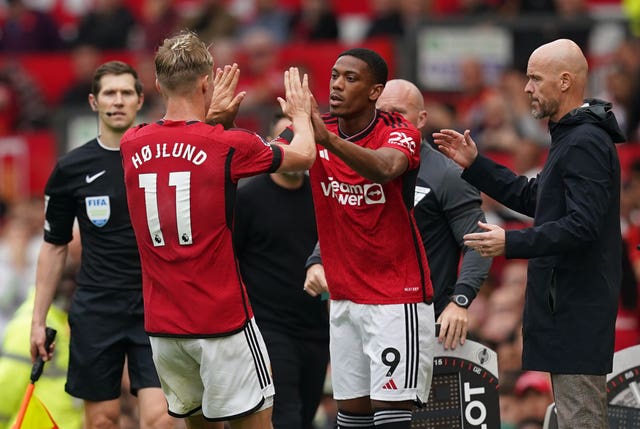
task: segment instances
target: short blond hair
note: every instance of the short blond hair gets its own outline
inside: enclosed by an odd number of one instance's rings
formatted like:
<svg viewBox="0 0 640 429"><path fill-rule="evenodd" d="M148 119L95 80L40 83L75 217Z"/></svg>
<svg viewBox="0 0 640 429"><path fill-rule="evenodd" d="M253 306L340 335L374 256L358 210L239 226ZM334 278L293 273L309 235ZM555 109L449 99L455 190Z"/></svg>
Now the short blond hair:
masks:
<svg viewBox="0 0 640 429"><path fill-rule="evenodd" d="M163 44L158 49L154 58L156 73L156 77L160 85L166 89L173 92L187 87L194 83L201 76L211 74L214 62L210 52L205 44L198 37L195 33L188 31L183 31L172 37L164 40Z"/></svg>

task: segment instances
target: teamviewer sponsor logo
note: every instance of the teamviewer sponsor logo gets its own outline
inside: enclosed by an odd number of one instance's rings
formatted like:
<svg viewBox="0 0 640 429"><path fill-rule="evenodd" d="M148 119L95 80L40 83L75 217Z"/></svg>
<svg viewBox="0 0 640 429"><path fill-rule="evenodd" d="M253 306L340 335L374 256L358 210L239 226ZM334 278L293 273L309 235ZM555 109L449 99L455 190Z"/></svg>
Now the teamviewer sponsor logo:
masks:
<svg viewBox="0 0 640 429"><path fill-rule="evenodd" d="M329 176L329 182L320 182L324 197L335 198L339 204L350 206L360 206L364 204L384 204L386 200L382 185L376 183L363 185L346 183L335 180Z"/></svg>
<svg viewBox="0 0 640 429"><path fill-rule="evenodd" d="M375 183L373 184L365 184L363 189L364 189L365 202L368 204L380 204L385 202L385 196L383 190L382 185Z"/></svg>

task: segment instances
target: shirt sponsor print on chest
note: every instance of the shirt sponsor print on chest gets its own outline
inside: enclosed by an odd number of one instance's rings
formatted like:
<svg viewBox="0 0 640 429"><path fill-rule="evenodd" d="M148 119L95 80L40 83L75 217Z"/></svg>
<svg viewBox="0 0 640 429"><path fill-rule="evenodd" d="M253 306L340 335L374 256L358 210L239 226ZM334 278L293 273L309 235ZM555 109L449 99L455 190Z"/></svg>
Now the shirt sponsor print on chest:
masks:
<svg viewBox="0 0 640 429"><path fill-rule="evenodd" d="M353 184L342 182L335 180L331 177L328 177L329 182L320 182L324 197L334 198L340 205L356 206L360 206L364 204L384 204L386 199L382 185L376 183L366 184Z"/></svg>
<svg viewBox="0 0 640 429"><path fill-rule="evenodd" d="M109 196L96 196L92 197L85 197L85 204L87 215L89 219L95 226L99 227L103 227L108 221L110 217L110 203Z"/></svg>

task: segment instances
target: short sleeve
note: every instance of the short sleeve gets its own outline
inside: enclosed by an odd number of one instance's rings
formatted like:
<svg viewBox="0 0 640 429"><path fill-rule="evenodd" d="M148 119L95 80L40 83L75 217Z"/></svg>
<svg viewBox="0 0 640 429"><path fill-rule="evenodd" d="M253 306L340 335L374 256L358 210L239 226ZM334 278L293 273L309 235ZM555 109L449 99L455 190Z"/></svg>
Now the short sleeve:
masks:
<svg viewBox="0 0 640 429"><path fill-rule="evenodd" d="M75 202L72 194L68 187L69 181L58 164L54 169L48 180L45 189L45 213L44 240L49 243L61 245L66 244L71 241L72 237L73 224L75 219Z"/></svg>
<svg viewBox="0 0 640 429"><path fill-rule="evenodd" d="M231 179L237 182L240 178L252 176L263 173L270 173L276 171L280 166L282 162L283 154L282 148L275 144L271 144L255 133L245 130L231 130L227 132L232 149L233 154L230 158Z"/></svg>
<svg viewBox="0 0 640 429"><path fill-rule="evenodd" d="M419 167L420 161L420 144L421 138L420 133L417 129L409 127L398 126L396 127L387 127L385 133L382 137L382 143L380 147L387 147L399 150L405 154L409 161L409 170L414 169Z"/></svg>

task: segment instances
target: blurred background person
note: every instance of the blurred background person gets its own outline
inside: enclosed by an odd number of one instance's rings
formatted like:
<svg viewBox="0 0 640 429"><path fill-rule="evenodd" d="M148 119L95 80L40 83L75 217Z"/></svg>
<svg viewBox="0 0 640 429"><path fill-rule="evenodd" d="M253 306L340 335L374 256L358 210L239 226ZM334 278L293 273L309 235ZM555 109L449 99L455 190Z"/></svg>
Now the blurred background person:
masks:
<svg viewBox="0 0 640 429"><path fill-rule="evenodd" d="M460 92L457 98L456 109L458 116L458 122L462 129L477 129L483 117L483 110L487 98L497 92L496 88L489 84L486 77L483 63L477 58L469 57L462 60L459 65L460 81L461 85Z"/></svg>
<svg viewBox="0 0 640 429"><path fill-rule="evenodd" d="M32 287L35 278L38 250L42 242L41 229L44 221L42 198L31 198L15 201L8 205L8 212L4 221L0 226L0 339L2 337L5 327L13 317L16 310L23 303Z"/></svg>
<svg viewBox="0 0 640 429"><path fill-rule="evenodd" d="M63 108L76 110L81 109L86 110L87 94L91 93L91 88L93 80L93 75L101 60L101 53L99 49L91 44L77 44L70 52L71 58L71 71L73 78L72 82L63 92L60 102Z"/></svg>
<svg viewBox="0 0 640 429"><path fill-rule="evenodd" d="M53 359L45 364L42 375L36 384L34 393L47 408L60 428L69 429L81 429L83 425L83 403L65 392L65 387L69 355L70 330L68 324L68 311L76 285L75 278L79 265L81 249L80 240L76 237L70 244L63 273L55 291L52 306L47 316L46 325L56 330L55 346L56 352ZM27 300L17 310L8 324L0 346L0 384L3 392L0 404L0 429L8 429L14 420L29 382L32 366L28 333L30 329L35 296L35 289L32 284Z"/></svg>
<svg viewBox="0 0 640 429"><path fill-rule="evenodd" d="M369 39L382 36L401 37L404 33L404 28L400 11L399 2L394 0L371 0L372 15L365 38Z"/></svg>
<svg viewBox="0 0 640 429"><path fill-rule="evenodd" d="M336 41L339 35L337 18L332 9L331 4L323 0L301 0L298 8L291 16L290 23L289 40L295 43L299 42L320 41L324 40L331 41Z"/></svg>
<svg viewBox="0 0 640 429"><path fill-rule="evenodd" d="M503 372L499 378L499 391L500 423L500 429L516 429L516 426L520 420L520 410L518 398L515 393L515 383L522 371L521 370Z"/></svg>
<svg viewBox="0 0 640 429"><path fill-rule="evenodd" d="M130 47L131 38L137 22L135 18L123 0L96 0L92 7L86 14L81 17L78 27L77 35L72 44L87 44L95 47L101 50L122 50Z"/></svg>
<svg viewBox="0 0 640 429"><path fill-rule="evenodd" d="M474 126L475 128L471 130L477 136L476 141L482 151L489 151L494 150L508 152L512 150L517 145L518 139L518 134L512 114L511 107L501 93L495 92L486 95L480 102L479 110L476 114Z"/></svg>
<svg viewBox="0 0 640 429"><path fill-rule="evenodd" d="M162 44L163 40L176 31L183 23L183 18L178 8L173 0L144 0L142 8L140 20L138 23L135 36L137 40L137 47L148 53L153 54L156 48ZM148 89L154 89L151 85Z"/></svg>
<svg viewBox="0 0 640 429"><path fill-rule="evenodd" d="M240 57L239 62L241 73L237 90L246 92L241 111L237 119L238 126L249 129L257 130L265 134L268 132L271 119L275 111L273 104L273 100L284 93L281 67L279 61L279 46L274 34L270 29L258 27L246 31L242 36L238 45Z"/></svg>
<svg viewBox="0 0 640 429"><path fill-rule="evenodd" d="M9 60L0 65L0 127L4 128L4 135L11 135L19 133L27 133L47 129L51 126L50 110L44 98L42 91L33 78L19 61Z"/></svg>
<svg viewBox="0 0 640 429"><path fill-rule="evenodd" d="M50 15L31 8L22 0L6 0L7 6L7 16L0 29L0 52L23 53L34 52L38 51L45 52L51 52L62 48L63 44L57 23Z"/></svg>
<svg viewBox="0 0 640 429"><path fill-rule="evenodd" d="M277 45L282 45L288 41L289 31L289 24L291 17L291 12L287 9L282 7L277 0L253 0L251 11L242 18L237 33L239 37L243 38L246 33L251 32L258 29L270 31Z"/></svg>
<svg viewBox="0 0 640 429"><path fill-rule="evenodd" d="M501 277L498 285L488 297L487 308L487 317L480 326L474 328L474 336L482 343L487 345L497 352L499 374L521 369L522 363L522 340L521 325L527 274L527 265L525 261L519 260L515 260L506 262L500 272Z"/></svg>
<svg viewBox="0 0 640 429"><path fill-rule="evenodd" d="M514 392L518 401L519 413L518 428L524 428L526 423L526 428L542 428L547 408L554 402L550 377L547 373L532 371L524 371L518 378L515 384Z"/></svg>
<svg viewBox="0 0 640 429"><path fill-rule="evenodd" d="M195 11L190 13L190 16L185 17L185 27L194 32L208 45L216 39L221 38L234 36L238 30L238 22L236 18L228 9L223 0L205 0L196 7ZM215 58L216 64L225 65L226 63L220 62Z"/></svg>
<svg viewBox="0 0 640 429"><path fill-rule="evenodd" d="M329 357L329 335L328 302L318 297L312 297L304 292L305 262L317 242L317 235L311 187L308 175L301 171L260 175L251 179L238 189L234 236L241 274L247 289L256 320L268 349L276 394L274 400L272 421L275 429L313 429L312 423L322 396ZM279 114L270 134L276 137L291 122Z"/></svg>

